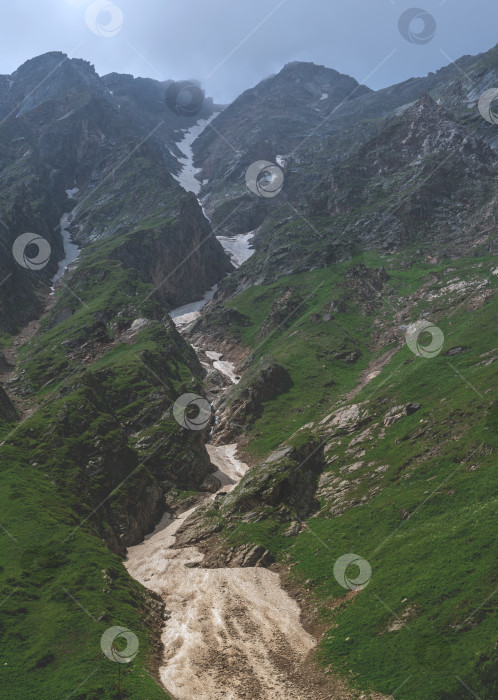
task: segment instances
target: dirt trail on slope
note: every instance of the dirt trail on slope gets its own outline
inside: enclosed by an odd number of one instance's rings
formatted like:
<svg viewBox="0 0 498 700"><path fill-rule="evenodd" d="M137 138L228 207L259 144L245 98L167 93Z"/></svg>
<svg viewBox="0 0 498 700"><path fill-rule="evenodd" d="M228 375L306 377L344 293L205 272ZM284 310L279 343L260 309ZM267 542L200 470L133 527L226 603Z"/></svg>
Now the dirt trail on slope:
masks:
<svg viewBox="0 0 498 700"><path fill-rule="evenodd" d="M161 596L170 615L163 630L164 662L159 671L162 683L179 700L240 700L244 699L279 700L309 700L334 696L313 691L313 678L309 679L309 668L303 673L306 660L317 641L301 626L299 605L281 588L279 574L263 568L226 568L214 569L190 568L204 557L195 547L172 549L176 532L195 507L174 520L166 514L155 531L139 545L129 548L125 565L132 576ZM208 447L211 459L223 474L224 492L239 481L247 467L235 457L236 445Z"/></svg>

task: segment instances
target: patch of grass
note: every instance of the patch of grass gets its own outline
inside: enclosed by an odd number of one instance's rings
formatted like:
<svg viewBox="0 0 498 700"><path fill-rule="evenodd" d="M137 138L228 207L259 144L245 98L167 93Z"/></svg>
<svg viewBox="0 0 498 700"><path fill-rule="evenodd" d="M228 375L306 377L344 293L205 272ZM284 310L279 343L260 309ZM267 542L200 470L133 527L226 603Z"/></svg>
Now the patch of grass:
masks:
<svg viewBox="0 0 498 700"><path fill-rule="evenodd" d="M3 447L4 464L0 500L2 517L2 561L0 572L0 622L3 642L0 657L2 672L2 692L15 700L28 697L65 697L72 693L78 698L117 698L118 664L107 659L102 653L100 641L105 630L112 626L126 627L139 637L138 657L121 668L121 698L168 698L145 669L152 665L153 650L150 642L151 628L143 588L129 577L123 567L120 557L111 553L101 539L79 527L82 517L55 486L50 477L27 461L24 449ZM22 473L22 486L18 480Z"/></svg>
<svg viewBox="0 0 498 700"><path fill-rule="evenodd" d="M353 449L348 445L362 430L340 436L327 453L327 470L351 485L345 509L333 515L328 500L323 497L320 510L296 538L282 537L284 525L265 511L266 519L224 530L231 544L259 543L285 561L297 562L292 574L299 583L309 579L324 622L331 626L317 652L322 663L351 678L354 685L366 692L372 689L408 700L444 700L471 697L461 681L483 700L495 698L497 689L495 633L496 625L496 515L498 484L494 467L498 442L498 411L492 388L496 382L496 294L475 305L475 297L498 286L488 271L496 266L489 258L463 259L430 265L419 262L403 267L399 256L372 255L367 256L368 267L386 266L388 277L375 318L362 316L354 299L328 324L312 324L311 313L318 313L329 295L344 301L334 269L245 291L229 303L254 321L244 336L257 358L261 352L271 353L289 371L295 387L265 406L263 417L254 424L250 448L255 455L265 454L300 426L328 414L355 383L361 370L387 347L369 348L375 332L374 320L389 328L409 297L425 285L424 295L413 299L404 325L425 315L445 333L441 353L430 359L415 356L406 345L400 346L378 376L365 385L353 402L362 402L371 415L372 436ZM258 328L270 314L273 301L294 284L303 295L328 274L332 278L286 327L266 340L260 352L257 344ZM333 572L335 560L350 552L369 561L373 575L364 589L351 594L337 582ZM363 354L353 367L340 365L333 354L353 337ZM419 402L420 410L384 428L382 419L389 408ZM337 383L325 392L320 383L326 372L315 357L330 350L332 374ZM486 280L488 287L471 287L461 295L443 291L455 281ZM339 470L360 459L364 464L350 474ZM353 565L347 574L353 579L359 572ZM297 407L305 409L296 417L291 414ZM379 465L386 465L380 474L373 470ZM360 448L366 451L361 457L354 456Z"/></svg>

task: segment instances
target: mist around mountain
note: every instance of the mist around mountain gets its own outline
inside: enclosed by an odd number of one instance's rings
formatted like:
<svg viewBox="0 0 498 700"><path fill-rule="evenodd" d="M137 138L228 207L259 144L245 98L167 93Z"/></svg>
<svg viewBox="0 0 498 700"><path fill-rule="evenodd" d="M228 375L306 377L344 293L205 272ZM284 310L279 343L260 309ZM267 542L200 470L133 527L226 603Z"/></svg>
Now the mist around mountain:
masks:
<svg viewBox="0 0 498 700"><path fill-rule="evenodd" d="M498 123L489 91L498 87L498 47L478 56L466 56L434 74L375 91L330 68L295 61L240 95L230 106L215 105L195 81L179 84L116 74L99 76L90 63L55 52L34 58L0 80L0 633L0 698L303 698L490 699L498 695L496 632L496 376Z"/></svg>

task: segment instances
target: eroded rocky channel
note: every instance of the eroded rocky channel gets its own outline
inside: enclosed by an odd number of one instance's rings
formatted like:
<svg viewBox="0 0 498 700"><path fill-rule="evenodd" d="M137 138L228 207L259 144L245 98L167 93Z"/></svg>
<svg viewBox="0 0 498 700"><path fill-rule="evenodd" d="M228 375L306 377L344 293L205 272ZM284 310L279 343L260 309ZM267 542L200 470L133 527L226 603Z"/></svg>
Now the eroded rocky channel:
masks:
<svg viewBox="0 0 498 700"><path fill-rule="evenodd" d="M144 585L159 594L164 602L168 617L162 635L164 654L160 675L162 683L179 700L198 700L257 698L284 700L303 697L287 673L289 665L300 667L315 644L315 639L301 627L299 605L281 588L279 575L262 567L205 569L199 566L204 557L196 547L173 548L176 533L195 508L175 518L167 513L153 532L140 545L129 548L126 566L130 574ZM235 456L237 445L207 446L212 462L219 470L215 475L221 480L223 493L232 490L248 467ZM216 497L211 494L201 505Z"/></svg>
<svg viewBox="0 0 498 700"><path fill-rule="evenodd" d="M163 686L179 700L198 700L257 698L272 699L305 698L289 675L289 668L299 668L317 642L301 625L299 605L282 589L279 574L262 567L202 568L203 554L194 546L175 548L176 533L195 510L213 501L220 492L227 493L233 489L249 468L237 455L237 443L223 445L206 445L212 463L219 470L213 474L221 485L217 493L209 495L194 507L176 516L166 513L152 534L147 536L141 544L129 548L126 566L130 574L145 586L159 594L165 605L167 619L162 633L163 661L159 672ZM216 351L196 347L201 362L210 361L214 369L225 377L228 384L238 382L234 366ZM201 309L191 307L171 312L180 330L201 313Z"/></svg>
<svg viewBox="0 0 498 700"><path fill-rule="evenodd" d="M295 678L295 670L300 668L316 644L316 640L301 625L299 605L282 589L279 574L261 567L202 568L203 555L195 546L175 548L177 532L196 510L214 500L219 492L229 493L249 469L237 455L237 443L222 445L206 445L212 463L218 470L214 475L221 485L217 493L209 495L194 507L176 515L166 513L152 534L148 535L141 544L129 548L125 565L131 575L145 586L159 594L164 603L167 617L162 633L163 659L159 672L163 686L179 700L200 700L256 698L278 700L315 697L303 692ZM191 143L201 130L195 127L177 145L186 157L180 160L182 170L178 179L184 188L198 194ZM228 385L238 382L235 366L221 354L209 348L195 347L201 363L223 376ZM236 268L252 255L252 231L238 236L218 238ZM217 291L215 286L198 301L174 310L170 313L180 333L201 316L204 307Z"/></svg>

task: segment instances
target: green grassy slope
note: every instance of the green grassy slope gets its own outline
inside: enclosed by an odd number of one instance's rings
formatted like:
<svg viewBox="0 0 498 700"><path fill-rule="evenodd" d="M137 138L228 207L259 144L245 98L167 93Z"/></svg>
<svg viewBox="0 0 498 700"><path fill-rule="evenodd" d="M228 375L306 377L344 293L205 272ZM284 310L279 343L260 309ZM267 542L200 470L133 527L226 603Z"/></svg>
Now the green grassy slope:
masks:
<svg viewBox="0 0 498 700"><path fill-rule="evenodd" d="M2 560L0 571L2 646L1 653L2 697L17 698L36 697L49 700L64 697L91 698L156 698L167 697L147 671L153 664L152 640L157 636L160 614L155 610L156 620L149 619L154 612L142 588L127 575L120 556L111 552L106 544L102 516L121 511L122 505L155 479L124 439L116 418L97 411L92 390L80 379L77 386L62 390L56 400L47 404L6 437L2 450L1 488ZM117 695L117 664L104 657L100 648L100 639L105 630L114 625L125 626L137 635L140 643L139 654L131 664L122 669L122 696ZM105 459L110 465L113 453L116 482L130 476L123 486L113 492L109 475L104 471L89 484L85 473L92 459ZM110 494L106 504L92 515L93 509Z"/></svg>
<svg viewBox="0 0 498 700"><path fill-rule="evenodd" d="M152 676L161 652L159 644L162 608L141 585L131 579L123 566L121 532L128 541L135 522L155 524L162 490L193 487L208 467L202 462L201 437L180 427L172 416L172 404L186 391L201 392L200 369L193 350L181 339L158 302L146 299L152 288L138 274L94 249L91 254L83 255L79 266L57 298L54 307L42 321L40 331L20 349L15 379L9 388L22 402L25 418L21 423L5 419L0 422L0 514L1 561L0 565L1 697L16 699L32 697L48 700L59 698L164 698L169 696ZM99 643L103 633L112 626L128 627L139 639L139 652L130 664L119 664L104 657ZM133 331L131 323L140 318L139 327ZM121 689L118 695L118 671Z"/></svg>
<svg viewBox="0 0 498 700"><path fill-rule="evenodd" d="M46 700L64 697L85 698L163 698L168 697L148 672L153 663L154 651L151 639L156 631L149 617L152 611L142 588L128 577L119 556L112 554L101 539L84 527L76 530L81 517L40 469L27 462L23 450L2 448L3 458L9 466L2 470L1 507L2 522L10 534L2 532L2 566L0 570L2 636L0 696L20 700L31 696ZM140 643L138 654L130 664L119 664L106 659L101 650L100 641L105 630L114 625L126 627L135 633ZM118 666L121 666L121 695L118 695Z"/></svg>
<svg viewBox="0 0 498 700"><path fill-rule="evenodd" d="M497 294L496 259L475 257L428 264L405 252L403 256L369 255L362 258L369 268L384 265L388 278L379 294L373 288L368 300L361 281L349 285L348 268L358 266L359 260L251 288L227 302L252 322L229 330L253 350L254 361L268 354L288 370L294 387L268 404L251 429L249 451L259 458L298 431L291 442L312 433L325 447L324 472L318 492L319 508L297 537L283 536L290 523L267 509L263 521L242 524L237 517L225 522L227 544L258 543L269 549L281 562L294 563L292 577L310 588L329 631L321 642L318 655L321 663L349 676L356 687L384 692L408 700L463 698L472 697L462 682L481 698L496 698L496 536L498 416L495 393L498 350L496 346ZM444 333L444 344L437 357L417 357L404 342L406 325L421 318L429 318ZM369 561L373 577L363 590L351 592L340 586L332 573L336 559L350 552ZM290 290L302 303L281 325L274 321L273 332L261 340L257 332L272 316L272 304ZM363 424L336 431L330 422L318 423L332 411L358 403L367 417ZM346 393L356 386L364 370L389 350L392 354L379 373L350 400ZM420 404L417 410L390 423L389 418L408 404ZM359 357L350 365L337 350L358 351ZM328 321L322 318L333 302L344 302ZM358 572L353 565L347 574L353 579Z"/></svg>

